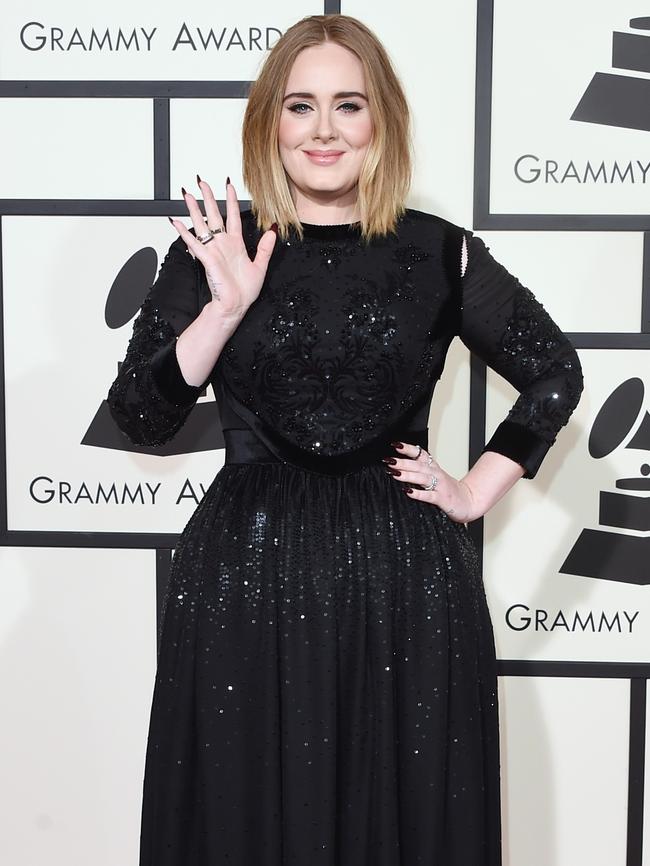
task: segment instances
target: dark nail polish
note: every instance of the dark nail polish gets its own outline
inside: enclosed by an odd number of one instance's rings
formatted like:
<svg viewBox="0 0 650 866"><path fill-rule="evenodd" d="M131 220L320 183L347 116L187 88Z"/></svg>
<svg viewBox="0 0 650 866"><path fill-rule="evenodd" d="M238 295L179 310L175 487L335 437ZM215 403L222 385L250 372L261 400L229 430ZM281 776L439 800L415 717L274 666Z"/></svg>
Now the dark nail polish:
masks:
<svg viewBox="0 0 650 866"><path fill-rule="evenodd" d="M404 447L403 443L399 442L390 442L391 446L397 448L402 448Z"/></svg>
<svg viewBox="0 0 650 866"><path fill-rule="evenodd" d="M392 464L396 464L396 458L392 457L383 457L382 460L385 463Z"/></svg>
<svg viewBox="0 0 650 866"><path fill-rule="evenodd" d="M173 219L169 216L168 215L168 219L173 226Z"/></svg>
<svg viewBox="0 0 650 866"><path fill-rule="evenodd" d="M197 173L196 177L197 179L197 183L200 184L202 182L200 177L198 173Z"/></svg>
<svg viewBox="0 0 650 866"><path fill-rule="evenodd" d="M270 230L274 231L274 232L277 236L278 232L278 226L277 222L275 222L270 226Z"/></svg>
<svg viewBox="0 0 650 866"><path fill-rule="evenodd" d="M230 184L231 183L229 175L226 180L226 186Z"/></svg>
<svg viewBox="0 0 650 866"><path fill-rule="evenodd" d="M395 476L397 476L401 475L401 471L397 469L392 468L388 468L386 471Z"/></svg>
<svg viewBox="0 0 650 866"><path fill-rule="evenodd" d="M405 487L407 488L403 488L405 493L407 493L408 494L413 492L413 489L409 487Z"/></svg>
<svg viewBox="0 0 650 866"><path fill-rule="evenodd" d="M187 192L185 188L183 187L181 187L183 197L185 197L187 194Z"/></svg>

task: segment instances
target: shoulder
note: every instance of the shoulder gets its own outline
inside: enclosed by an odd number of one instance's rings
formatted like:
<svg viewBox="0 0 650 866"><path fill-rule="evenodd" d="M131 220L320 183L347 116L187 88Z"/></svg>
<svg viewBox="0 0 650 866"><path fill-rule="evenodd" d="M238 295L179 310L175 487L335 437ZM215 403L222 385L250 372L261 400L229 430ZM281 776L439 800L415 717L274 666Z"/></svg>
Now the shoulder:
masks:
<svg viewBox="0 0 650 866"><path fill-rule="evenodd" d="M464 228L436 214L412 208L406 208L404 215L400 218L398 229L400 233L416 235L424 240L428 237L432 239L461 242L464 236L471 234Z"/></svg>
<svg viewBox="0 0 650 866"><path fill-rule="evenodd" d="M403 220L415 225L416 224L434 226L445 229L450 229L464 231L462 227L434 213L407 207L404 214Z"/></svg>

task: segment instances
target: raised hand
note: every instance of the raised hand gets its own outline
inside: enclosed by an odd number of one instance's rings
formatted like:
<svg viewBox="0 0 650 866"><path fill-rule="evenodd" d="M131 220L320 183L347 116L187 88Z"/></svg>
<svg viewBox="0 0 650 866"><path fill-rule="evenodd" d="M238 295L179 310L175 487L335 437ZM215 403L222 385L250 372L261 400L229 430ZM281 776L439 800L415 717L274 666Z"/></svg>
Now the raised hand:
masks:
<svg viewBox="0 0 650 866"><path fill-rule="evenodd" d="M203 216L196 198L184 189L182 191L196 235L192 234L181 221L168 218L185 242L190 253L203 264L212 297L212 304L217 304L224 315L240 319L259 294L262 287L277 235L273 227L262 234L258 243L255 258L251 261L243 239L239 204L234 186L226 180L226 222L225 226L210 185L197 175L197 181L203 196L207 220Z"/></svg>

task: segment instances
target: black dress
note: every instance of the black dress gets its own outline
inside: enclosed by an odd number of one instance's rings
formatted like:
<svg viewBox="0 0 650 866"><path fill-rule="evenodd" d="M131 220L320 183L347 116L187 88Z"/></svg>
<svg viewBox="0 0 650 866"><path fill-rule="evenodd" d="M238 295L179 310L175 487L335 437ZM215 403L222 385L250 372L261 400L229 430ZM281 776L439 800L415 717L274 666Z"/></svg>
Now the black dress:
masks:
<svg viewBox="0 0 650 866"><path fill-rule="evenodd" d="M304 224L305 237L276 242L263 289L222 352L211 377L226 441L226 460L183 532L176 550L165 600L144 778L140 866L498 866L501 862L500 781L497 686L493 633L476 550L467 528L431 504L409 499L397 477L387 474L380 457L395 454L391 441L426 444L431 398L454 335L520 391L517 401L485 447L519 461L530 479L578 402L582 388L581 365L571 344L534 296L493 259L479 237L431 214L409 209L399 222L398 233L364 246L358 224L326 226ZM202 390L185 383L176 360L175 340L210 299L203 270L177 238L137 319L124 363L108 394L112 414L126 435L137 444L163 444L181 427ZM252 257L260 234L250 210L242 212L244 237ZM461 279L462 235L466 235L470 265Z"/></svg>

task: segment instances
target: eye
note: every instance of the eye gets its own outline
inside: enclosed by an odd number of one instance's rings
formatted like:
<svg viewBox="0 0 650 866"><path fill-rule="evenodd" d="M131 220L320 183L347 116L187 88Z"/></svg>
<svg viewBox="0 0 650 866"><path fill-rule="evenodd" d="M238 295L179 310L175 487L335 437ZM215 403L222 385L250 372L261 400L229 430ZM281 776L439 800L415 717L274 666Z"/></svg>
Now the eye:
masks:
<svg viewBox="0 0 650 866"><path fill-rule="evenodd" d="M288 107L288 110L298 114L305 114L308 112L301 109L311 110L311 106L306 103L294 103ZM353 113L362 109L357 103L349 102L345 102L338 106L338 108L343 109L345 113Z"/></svg>

